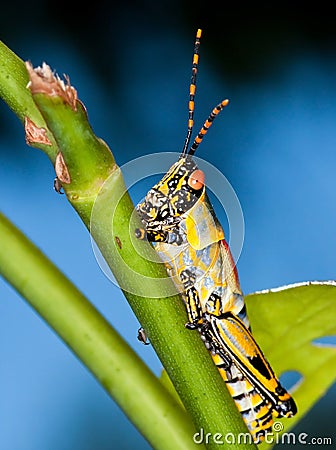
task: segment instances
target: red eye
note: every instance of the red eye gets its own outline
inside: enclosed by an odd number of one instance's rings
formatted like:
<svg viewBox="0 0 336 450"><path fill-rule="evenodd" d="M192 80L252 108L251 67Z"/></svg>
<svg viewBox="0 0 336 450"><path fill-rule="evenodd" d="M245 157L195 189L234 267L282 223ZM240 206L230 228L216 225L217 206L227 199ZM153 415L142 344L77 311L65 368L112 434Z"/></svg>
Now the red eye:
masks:
<svg viewBox="0 0 336 450"><path fill-rule="evenodd" d="M202 189L204 185L205 177L204 172L198 169L199 170L196 170L191 174L189 178L188 183L190 187L196 190L198 190Z"/></svg>

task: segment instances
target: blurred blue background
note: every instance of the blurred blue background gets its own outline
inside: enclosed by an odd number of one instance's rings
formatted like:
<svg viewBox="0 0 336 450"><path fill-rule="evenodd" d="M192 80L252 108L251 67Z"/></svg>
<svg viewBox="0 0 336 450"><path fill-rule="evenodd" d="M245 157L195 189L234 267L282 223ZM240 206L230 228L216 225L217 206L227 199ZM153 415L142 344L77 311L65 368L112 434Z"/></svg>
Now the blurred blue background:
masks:
<svg viewBox="0 0 336 450"><path fill-rule="evenodd" d="M197 153L222 171L235 189L243 210L246 230L244 247L237 265L244 293L307 280L335 279L336 246L334 237L336 220L335 194L336 134L336 34L328 11L295 8L284 3L282 9L245 9L231 5L219 11L215 5L204 12L198 2L173 2L155 2L95 3L77 17L51 3L39 2L22 5L8 4L0 19L1 39L23 59L38 65L45 61L60 74L67 73L87 108L94 131L108 143L120 165L140 156L154 152L181 151L186 131L188 90L195 30L203 27L195 121L197 130L215 104L227 96L232 102L218 119ZM4 281L0 278L0 448L4 450L72 450L149 449L148 444L88 372L51 330ZM151 347L141 345L136 339L138 324L122 294L101 272L96 262L86 230L63 196L56 195L52 188L54 171L46 155L25 145L22 126L5 104L0 103L0 209L42 249L87 296L156 373L160 374L161 366ZM333 436L336 393L334 386L295 430L318 436ZM136 203L145 193L136 188L131 191Z"/></svg>

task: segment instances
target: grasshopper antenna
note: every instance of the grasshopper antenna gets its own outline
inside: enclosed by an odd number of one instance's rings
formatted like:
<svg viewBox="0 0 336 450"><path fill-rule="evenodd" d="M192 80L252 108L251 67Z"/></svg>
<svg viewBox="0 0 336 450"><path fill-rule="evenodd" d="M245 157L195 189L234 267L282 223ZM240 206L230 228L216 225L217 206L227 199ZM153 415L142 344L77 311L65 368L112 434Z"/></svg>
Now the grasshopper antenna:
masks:
<svg viewBox="0 0 336 450"><path fill-rule="evenodd" d="M198 68L199 54L200 41L202 30L198 29L196 34L196 38L194 48L193 60L192 65L192 73L189 91L189 110L188 129L187 134L182 152L182 157L187 153L187 149L190 143L191 136L193 128L194 120L194 109L195 105L194 101L196 89L196 80Z"/></svg>
<svg viewBox="0 0 336 450"><path fill-rule="evenodd" d="M229 101L228 99L225 99L213 109L210 115L206 121L198 134L195 139L188 153L188 155L192 156L195 152L199 145L202 141L205 135L216 117L224 107L228 105Z"/></svg>

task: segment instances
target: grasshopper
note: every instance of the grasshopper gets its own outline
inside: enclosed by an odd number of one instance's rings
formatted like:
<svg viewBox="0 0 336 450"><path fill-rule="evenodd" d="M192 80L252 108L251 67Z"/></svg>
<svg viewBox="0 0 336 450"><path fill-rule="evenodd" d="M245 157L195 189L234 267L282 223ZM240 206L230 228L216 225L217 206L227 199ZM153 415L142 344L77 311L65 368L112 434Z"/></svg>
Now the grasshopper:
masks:
<svg viewBox="0 0 336 450"><path fill-rule="evenodd" d="M214 108L189 149L193 127L194 103L198 65L201 30L197 30L193 58L192 73L189 94L189 117L187 134L182 152L179 159L147 194L144 200L136 207L144 227L136 230L137 237L151 242L180 291L187 309L188 321L185 327L198 330L233 398L255 442L260 442L271 429L274 417L292 417L297 411L294 400L282 386L252 335L235 264L221 226L214 212L206 193L205 176L193 159L193 155L216 117L229 101L224 100Z"/></svg>

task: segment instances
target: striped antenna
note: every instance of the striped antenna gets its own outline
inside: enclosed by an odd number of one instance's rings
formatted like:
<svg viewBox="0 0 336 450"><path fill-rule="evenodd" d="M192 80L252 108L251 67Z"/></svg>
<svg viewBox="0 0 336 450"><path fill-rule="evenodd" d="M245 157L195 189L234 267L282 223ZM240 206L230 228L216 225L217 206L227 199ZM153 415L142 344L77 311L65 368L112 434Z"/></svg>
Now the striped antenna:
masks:
<svg viewBox="0 0 336 450"><path fill-rule="evenodd" d="M228 99L225 99L213 109L210 115L206 121L198 134L195 139L188 153L188 155L192 156L195 152L199 145L202 141L205 135L212 124L213 121L223 108L228 105L229 101Z"/></svg>
<svg viewBox="0 0 336 450"><path fill-rule="evenodd" d="M187 149L189 145L193 128L194 120L194 106L195 108L194 100L196 89L196 80L198 68L199 53L200 41L202 30L198 29L196 34L196 38L194 48L193 60L192 67L192 73L190 85L189 96L189 112L188 129L187 134L181 156L183 156L187 153Z"/></svg>

